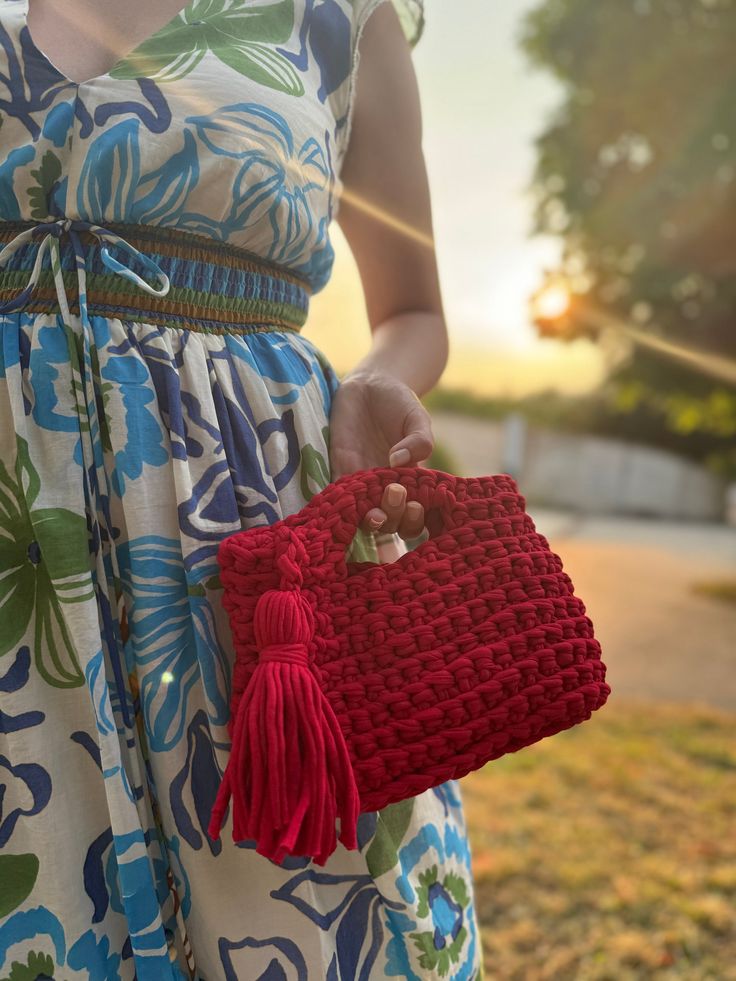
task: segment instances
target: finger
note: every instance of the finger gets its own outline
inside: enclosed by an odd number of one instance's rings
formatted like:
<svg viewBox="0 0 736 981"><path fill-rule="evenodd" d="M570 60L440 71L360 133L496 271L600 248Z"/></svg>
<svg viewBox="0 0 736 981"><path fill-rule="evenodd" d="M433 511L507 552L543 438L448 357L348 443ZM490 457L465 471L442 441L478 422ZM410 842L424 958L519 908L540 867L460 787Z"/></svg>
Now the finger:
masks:
<svg viewBox="0 0 736 981"><path fill-rule="evenodd" d="M381 508L372 508L364 517L363 521L360 524L360 528L366 532L376 532L382 529L387 517L386 513Z"/></svg>
<svg viewBox="0 0 736 981"><path fill-rule="evenodd" d="M403 516L399 524L398 531L399 536L404 539L412 539L420 536L424 529L424 508L418 501L408 501L406 505Z"/></svg>
<svg viewBox="0 0 736 981"><path fill-rule="evenodd" d="M429 415L422 405L419 403L409 410L405 418L404 427L406 435L390 448L389 461L389 466L401 466L424 460L431 454L434 444L434 439ZM408 451L408 458L406 454L401 451Z"/></svg>
<svg viewBox="0 0 736 981"><path fill-rule="evenodd" d="M403 516L406 499L406 489L400 483L390 483L385 488L382 496L380 508L386 513L386 521L381 527L381 533L387 534L396 532Z"/></svg>

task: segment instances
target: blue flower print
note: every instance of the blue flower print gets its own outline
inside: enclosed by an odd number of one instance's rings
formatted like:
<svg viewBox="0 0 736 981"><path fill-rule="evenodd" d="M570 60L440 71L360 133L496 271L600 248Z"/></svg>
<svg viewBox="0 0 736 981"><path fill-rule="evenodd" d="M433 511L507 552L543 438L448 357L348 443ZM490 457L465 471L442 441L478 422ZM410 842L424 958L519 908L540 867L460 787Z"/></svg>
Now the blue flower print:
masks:
<svg viewBox="0 0 736 981"><path fill-rule="evenodd" d="M165 163L146 174L141 170L140 119L125 119L112 126L93 139L85 156L77 190L77 205L80 219L97 222L101 221L176 225L185 209L187 198L199 180L199 166L194 138L187 130L183 130L181 148L169 155Z"/></svg>
<svg viewBox="0 0 736 981"><path fill-rule="evenodd" d="M422 972L427 972L450 981L473 981L475 976L476 942L475 930L467 929L475 915L471 888L470 853L467 840L461 838L451 822L445 822L443 838L438 825L426 825L398 851L402 873L396 881L396 886L403 898L416 909L417 927L408 935L414 945L413 954ZM388 960L395 971L404 955L398 944ZM449 800L453 798L453 786L447 788ZM457 860L456 869L452 867L452 858Z"/></svg>
<svg viewBox="0 0 736 981"><path fill-rule="evenodd" d="M211 612L204 596L197 595L197 587L188 585L179 542L156 536L146 536L118 546L118 558L123 587L128 597L129 651L133 655L138 675L142 710L150 752L163 752L175 745L182 737L186 725L188 700L195 684L203 686L208 716L213 725L224 725L229 717L227 668L222 650L215 635Z"/></svg>
<svg viewBox="0 0 736 981"><path fill-rule="evenodd" d="M304 254L308 243L320 247L325 243L326 231L317 216L322 210L326 190L330 187L332 176L324 150L315 137L309 137L297 148L288 122L275 110L257 103L235 103L207 115L186 118L196 127L199 138L212 154L242 160L242 165L234 180L231 206L223 221L210 226L210 231L227 240L233 232L255 227L271 229L271 244L264 252L268 259L288 266Z"/></svg>

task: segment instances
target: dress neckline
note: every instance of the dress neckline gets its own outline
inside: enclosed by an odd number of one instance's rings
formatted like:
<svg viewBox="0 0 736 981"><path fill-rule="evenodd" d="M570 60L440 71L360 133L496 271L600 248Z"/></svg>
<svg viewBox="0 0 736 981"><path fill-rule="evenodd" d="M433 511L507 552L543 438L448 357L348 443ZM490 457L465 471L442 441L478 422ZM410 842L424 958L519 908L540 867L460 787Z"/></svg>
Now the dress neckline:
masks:
<svg viewBox="0 0 736 981"><path fill-rule="evenodd" d="M115 71L125 63L133 59L143 46L160 37L163 33L172 29L177 21L181 21L182 26L190 22L196 7L200 5L203 0L191 0L183 7L165 24L142 41L134 48L118 60L105 72L81 81L77 81L68 77L49 57L43 49L38 46L33 38L28 22L28 17L30 6L30 0L22 0L22 17L27 36L32 46L43 58L49 67L62 77L66 83L73 85L76 89L110 79Z"/></svg>

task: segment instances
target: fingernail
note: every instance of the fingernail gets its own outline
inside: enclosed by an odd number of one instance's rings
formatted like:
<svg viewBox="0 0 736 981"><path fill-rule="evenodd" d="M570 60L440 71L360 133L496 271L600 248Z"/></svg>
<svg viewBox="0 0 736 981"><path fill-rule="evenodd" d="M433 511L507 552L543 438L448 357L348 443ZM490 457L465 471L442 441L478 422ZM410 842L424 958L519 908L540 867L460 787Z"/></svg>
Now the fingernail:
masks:
<svg viewBox="0 0 736 981"><path fill-rule="evenodd" d="M376 529L385 523L385 518L371 517L369 520L369 524L371 528Z"/></svg>
<svg viewBox="0 0 736 981"><path fill-rule="evenodd" d="M389 466L401 466L408 462L410 458L410 452L407 448L403 448L391 454L389 458Z"/></svg>
<svg viewBox="0 0 736 981"><path fill-rule="evenodd" d="M397 506L401 504L404 496L404 492L402 488L398 486L389 487L387 496L389 504L392 506Z"/></svg>

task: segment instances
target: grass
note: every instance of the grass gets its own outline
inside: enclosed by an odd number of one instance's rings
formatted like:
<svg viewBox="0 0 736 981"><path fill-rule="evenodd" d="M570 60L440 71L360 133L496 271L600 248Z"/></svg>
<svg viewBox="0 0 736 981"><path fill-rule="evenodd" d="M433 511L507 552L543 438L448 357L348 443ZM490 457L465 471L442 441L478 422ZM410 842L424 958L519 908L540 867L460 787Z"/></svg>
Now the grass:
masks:
<svg viewBox="0 0 736 981"><path fill-rule="evenodd" d="M649 978L730 981L736 974L736 716L704 707L612 700L585 723L502 758L463 778L462 788L473 859L476 903L483 936L486 981L630 981Z"/></svg>

